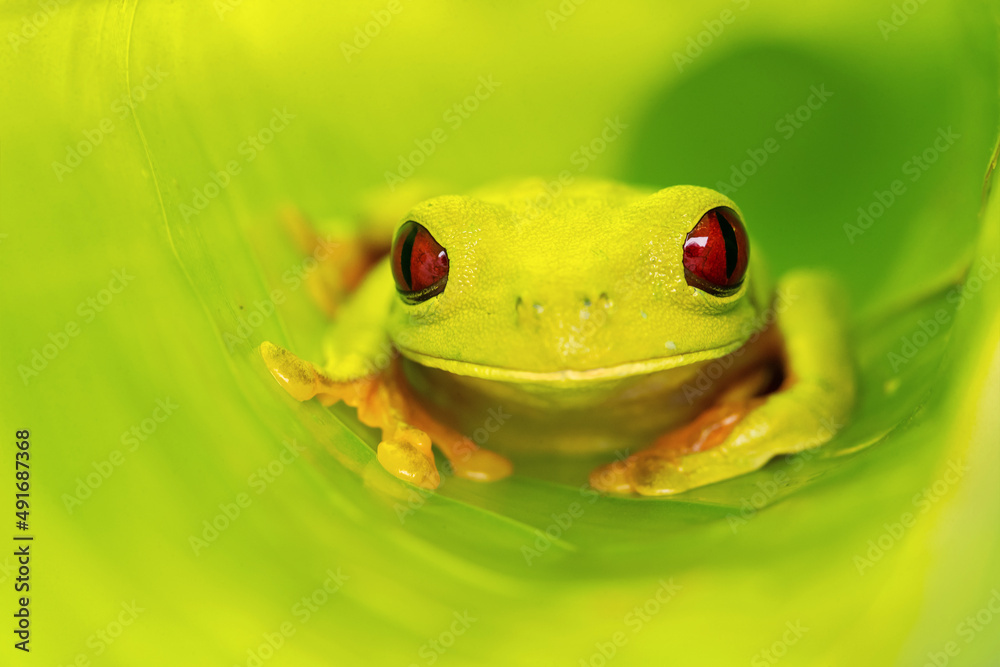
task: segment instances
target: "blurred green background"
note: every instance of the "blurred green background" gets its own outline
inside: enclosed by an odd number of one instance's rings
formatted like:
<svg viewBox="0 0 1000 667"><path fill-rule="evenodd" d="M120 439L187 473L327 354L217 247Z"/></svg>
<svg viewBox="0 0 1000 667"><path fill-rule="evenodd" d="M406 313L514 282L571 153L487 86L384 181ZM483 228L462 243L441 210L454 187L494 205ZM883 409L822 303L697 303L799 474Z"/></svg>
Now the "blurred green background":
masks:
<svg viewBox="0 0 1000 667"><path fill-rule="evenodd" d="M978 2L640 2L333 2L290 8L233 0L195 4L40 0L3 3L0 72L0 262L4 278L0 347L2 427L32 432L33 632L30 656L3 645L2 663L52 665L650 665L989 665L1000 655L1000 354L1000 281L992 280L1000 238L1000 201L982 206L983 181L998 132L997 6ZM438 127L445 137L413 172L461 188L515 176L611 177L654 186L727 184L776 274L795 266L826 266L841 275L852 296L862 395L857 417L831 445L811 457L775 462L758 473L664 501L595 499L576 487L522 477L486 487L449 478L435 494L420 494L380 471L371 436L346 413L293 402L273 383L254 350L269 339L316 359L324 318L296 278L309 269L275 218L278 207L292 202L316 217L344 226ZM13 556L0 556L1 610L13 610ZM482 77L498 85L462 114ZM608 121L625 126L613 142L595 143ZM859 207L873 217L858 235ZM948 323L927 333L940 308ZM0 504L13 515L12 490Z"/></svg>

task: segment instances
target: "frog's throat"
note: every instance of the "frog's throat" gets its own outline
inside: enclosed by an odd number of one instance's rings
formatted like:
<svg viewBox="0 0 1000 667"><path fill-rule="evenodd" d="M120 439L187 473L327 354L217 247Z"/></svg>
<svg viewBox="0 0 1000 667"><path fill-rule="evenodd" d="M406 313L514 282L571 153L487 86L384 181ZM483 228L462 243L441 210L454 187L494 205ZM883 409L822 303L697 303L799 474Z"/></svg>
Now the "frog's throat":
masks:
<svg viewBox="0 0 1000 667"><path fill-rule="evenodd" d="M492 366L432 356L401 347L397 348L403 356L421 365L465 376L504 381L547 383L585 383L643 375L722 357L740 348L746 341L741 339L718 347L645 360L628 362L608 367L585 369L560 369L549 371L533 371Z"/></svg>

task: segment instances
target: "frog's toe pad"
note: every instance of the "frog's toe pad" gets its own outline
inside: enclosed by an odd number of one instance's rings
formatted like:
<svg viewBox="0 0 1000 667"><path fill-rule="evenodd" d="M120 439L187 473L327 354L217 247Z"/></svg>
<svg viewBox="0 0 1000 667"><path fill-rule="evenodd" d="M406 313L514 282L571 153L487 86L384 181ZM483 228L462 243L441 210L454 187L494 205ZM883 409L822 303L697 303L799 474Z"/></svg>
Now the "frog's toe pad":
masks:
<svg viewBox="0 0 1000 667"><path fill-rule="evenodd" d="M632 494L634 490L629 474L628 466L626 461L616 461L597 467L590 473L589 482L592 488L602 492L620 494Z"/></svg>
<svg viewBox="0 0 1000 667"><path fill-rule="evenodd" d="M690 488L690 482L679 466L677 460L654 456L641 456L636 458L630 469L630 476L635 492L645 496L658 496L675 494L685 491Z"/></svg>
<svg viewBox="0 0 1000 667"><path fill-rule="evenodd" d="M281 386L295 399L301 401L310 400L316 393L318 375L313 365L299 358L287 350L268 341L264 341L260 346L259 351L268 369Z"/></svg>
<svg viewBox="0 0 1000 667"><path fill-rule="evenodd" d="M616 461L599 467L592 471L589 481L592 488L606 493L621 494L637 494L645 496L661 496L679 493L690 488L690 483L675 459L664 457L638 454L623 461Z"/></svg>
<svg viewBox="0 0 1000 667"><path fill-rule="evenodd" d="M440 476L432 459L430 458L409 442L398 440L387 440L380 443L377 450L377 457L381 465L389 472L399 478L426 489L436 489L440 482Z"/></svg>
<svg viewBox="0 0 1000 667"><path fill-rule="evenodd" d="M474 481L489 482L496 481L507 477L513 472L513 466L510 460L501 455L489 450L477 448L463 453L451 462L456 476Z"/></svg>

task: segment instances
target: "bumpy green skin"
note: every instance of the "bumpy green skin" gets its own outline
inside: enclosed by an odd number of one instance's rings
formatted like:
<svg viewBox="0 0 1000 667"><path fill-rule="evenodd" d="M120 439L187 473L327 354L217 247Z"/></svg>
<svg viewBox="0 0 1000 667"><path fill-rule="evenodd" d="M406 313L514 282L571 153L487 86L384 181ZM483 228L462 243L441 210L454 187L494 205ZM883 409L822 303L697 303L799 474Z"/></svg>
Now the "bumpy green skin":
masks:
<svg viewBox="0 0 1000 667"><path fill-rule="evenodd" d="M747 278L735 295L716 297L686 284L682 262L684 238L707 210L721 205L740 210L729 198L708 188L681 185L653 192L603 180L577 183L548 199L540 179L482 189L467 196L442 196L422 202L397 223L412 219L424 226L447 251L451 269L445 291L422 304L408 305L397 296L387 261L378 265L343 310L326 339L327 371L334 379L351 379L370 373L394 348L412 362L462 376L569 395L598 384L717 359L741 347L775 314L784 340L795 386L771 397L741 423L721 447L684 458L691 487L757 468L773 456L822 444L849 414L854 395L853 369L844 328L845 309L834 281L814 273L789 274L778 286L778 302L757 249L752 247Z"/></svg>

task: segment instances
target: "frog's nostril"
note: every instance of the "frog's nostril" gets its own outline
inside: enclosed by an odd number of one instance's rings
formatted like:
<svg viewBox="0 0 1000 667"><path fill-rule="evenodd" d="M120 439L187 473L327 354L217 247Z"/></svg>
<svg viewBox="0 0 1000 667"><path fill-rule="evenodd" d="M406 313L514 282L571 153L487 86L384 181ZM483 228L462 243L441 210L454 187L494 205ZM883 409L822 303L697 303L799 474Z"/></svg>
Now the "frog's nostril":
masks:
<svg viewBox="0 0 1000 667"><path fill-rule="evenodd" d="M519 295L515 301L515 310L521 318L540 315L545 311L545 307L541 302L529 299L527 300Z"/></svg>
<svg viewBox="0 0 1000 667"><path fill-rule="evenodd" d="M584 308L608 308L612 305L612 301L607 292L601 292L596 299L592 299L589 295L582 298L582 304Z"/></svg>

